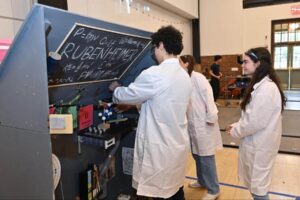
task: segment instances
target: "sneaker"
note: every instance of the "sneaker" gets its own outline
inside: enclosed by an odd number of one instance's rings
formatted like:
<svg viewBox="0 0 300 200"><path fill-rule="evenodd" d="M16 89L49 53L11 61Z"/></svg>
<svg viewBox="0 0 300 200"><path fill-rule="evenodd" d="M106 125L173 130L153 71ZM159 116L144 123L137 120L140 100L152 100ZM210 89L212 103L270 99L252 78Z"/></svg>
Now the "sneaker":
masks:
<svg viewBox="0 0 300 200"><path fill-rule="evenodd" d="M202 199L203 200L213 200L217 199L220 195L220 193L215 194L211 194L207 193Z"/></svg>
<svg viewBox="0 0 300 200"><path fill-rule="evenodd" d="M196 181L194 182L192 182L188 184L188 187L193 188L199 188L204 187Z"/></svg>

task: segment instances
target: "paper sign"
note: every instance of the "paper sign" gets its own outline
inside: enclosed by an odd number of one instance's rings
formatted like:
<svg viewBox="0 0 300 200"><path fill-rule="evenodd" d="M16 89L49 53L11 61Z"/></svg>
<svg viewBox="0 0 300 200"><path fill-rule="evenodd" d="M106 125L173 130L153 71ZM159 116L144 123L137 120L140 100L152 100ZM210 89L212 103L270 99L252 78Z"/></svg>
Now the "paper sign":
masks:
<svg viewBox="0 0 300 200"><path fill-rule="evenodd" d="M122 159L123 173L127 175L132 175L133 162L134 150L133 148L125 147L123 147L122 150Z"/></svg>
<svg viewBox="0 0 300 200"><path fill-rule="evenodd" d="M49 121L50 121L50 125L51 129L65 129L66 126L65 117L61 116L56 116L58 117L51 117Z"/></svg>
<svg viewBox="0 0 300 200"><path fill-rule="evenodd" d="M87 106L81 107L79 111L79 129L81 130L87 128L92 125L93 125L93 105L89 105Z"/></svg>
<svg viewBox="0 0 300 200"><path fill-rule="evenodd" d="M72 134L73 132L73 122L72 115L70 114L51 114L49 115L50 133L53 134Z"/></svg>
<svg viewBox="0 0 300 200"><path fill-rule="evenodd" d="M300 5L292 5L290 9L291 14L294 15L299 15L300 13Z"/></svg>

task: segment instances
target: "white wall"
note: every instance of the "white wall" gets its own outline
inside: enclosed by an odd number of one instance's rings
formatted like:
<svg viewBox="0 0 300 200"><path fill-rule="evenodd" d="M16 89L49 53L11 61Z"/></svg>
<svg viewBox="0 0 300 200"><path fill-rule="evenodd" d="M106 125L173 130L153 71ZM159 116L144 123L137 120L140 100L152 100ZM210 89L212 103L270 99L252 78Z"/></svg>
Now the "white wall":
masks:
<svg viewBox="0 0 300 200"><path fill-rule="evenodd" d="M0 25L1 29L0 34L0 38L9 38L13 39L15 35L19 29L21 25L23 20L24 20L32 5L32 0L1 0L0 3Z"/></svg>
<svg viewBox="0 0 300 200"><path fill-rule="evenodd" d="M192 54L192 28L190 20L177 14L168 11L158 6L147 1L139 0L134 0L130 6L125 2L129 2L125 0L117 0L68 0L68 7L69 11L91 17L110 22L127 26L151 32L155 31L162 26L172 25L181 31L183 34L184 49L182 53L185 54L187 53ZM145 11L143 6L148 6L150 9L150 11Z"/></svg>
<svg viewBox="0 0 300 200"><path fill-rule="evenodd" d="M293 3L245 9L242 8L242 0L200 0L200 23L201 45L201 56L206 56L218 54L226 55L235 54L240 54L250 48L260 46L266 46L270 47L271 37L271 20L273 20L300 17L300 16L292 16L290 13L290 9L291 5L300 5L300 3Z"/></svg>
<svg viewBox="0 0 300 200"><path fill-rule="evenodd" d="M162 26L172 25L178 29L183 33L183 37L184 49L182 54L192 54L192 27L190 19L198 17L198 0L134 0L132 1L131 6L128 7L127 2L131 2L128 0L68 0L68 7L69 11L91 17L106 21L131 27L151 32L155 31ZM9 38L13 39L33 4L37 0L0 0L0 25L1 29L0 34L0 38ZM177 13L172 12L162 6L156 6L163 2L175 8ZM144 10L144 6L150 8L149 12ZM155 1L155 5L151 2ZM187 13L190 13L187 18Z"/></svg>
<svg viewBox="0 0 300 200"><path fill-rule="evenodd" d="M242 14L242 0L200 0L200 34L201 56L206 56L219 54L224 55L235 54L240 52L242 48L243 23Z"/></svg>
<svg viewBox="0 0 300 200"><path fill-rule="evenodd" d="M257 8L253 9L244 9L243 24L243 52L250 48L260 46L268 46L270 50L271 42L271 21L273 20L293 18L297 17L299 19L300 15L293 16L290 11L291 5L300 5L300 3L291 3L289 4L284 4ZM267 37L267 40L264 38Z"/></svg>
<svg viewBox="0 0 300 200"><path fill-rule="evenodd" d="M178 8L181 9L186 12L190 14L194 18L198 18L198 0L159 0L161 1L165 1L169 3L170 4L172 4Z"/></svg>
<svg viewBox="0 0 300 200"><path fill-rule="evenodd" d="M146 0L149 2L159 5L164 8L170 11L175 12L185 17L190 19L199 18L198 13L198 6L199 0Z"/></svg>

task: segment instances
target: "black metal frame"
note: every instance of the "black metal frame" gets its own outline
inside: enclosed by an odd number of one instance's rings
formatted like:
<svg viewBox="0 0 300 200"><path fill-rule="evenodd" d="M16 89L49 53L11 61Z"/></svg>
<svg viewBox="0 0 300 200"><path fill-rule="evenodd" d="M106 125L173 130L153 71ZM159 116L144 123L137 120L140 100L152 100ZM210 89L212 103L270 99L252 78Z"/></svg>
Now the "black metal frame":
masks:
<svg viewBox="0 0 300 200"><path fill-rule="evenodd" d="M257 7L268 6L282 4L291 3L300 2L300 0L243 0L243 7L244 9Z"/></svg>

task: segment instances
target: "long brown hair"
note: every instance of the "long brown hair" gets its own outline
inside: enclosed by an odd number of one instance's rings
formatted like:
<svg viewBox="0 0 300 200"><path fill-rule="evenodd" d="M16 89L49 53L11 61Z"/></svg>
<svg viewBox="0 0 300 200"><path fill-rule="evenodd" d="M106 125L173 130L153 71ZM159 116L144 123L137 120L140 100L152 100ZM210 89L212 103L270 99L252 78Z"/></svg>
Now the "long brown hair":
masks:
<svg viewBox="0 0 300 200"><path fill-rule="evenodd" d="M282 90L280 86L280 81L273 67L271 59L271 55L269 51L265 48L263 47L259 47L257 48L250 49L244 54L246 55L255 63L260 62L260 64L256 69L246 90L242 101L241 104L241 109L245 111L247 104L250 102L251 98L251 93L254 89L253 86L257 83L261 81L264 77L268 75L271 80L276 84L280 93L282 102L282 111L284 110L285 102L286 104L286 99Z"/></svg>
<svg viewBox="0 0 300 200"><path fill-rule="evenodd" d="M181 61L184 63L188 63L188 68L187 66L188 72L188 73L191 77L191 74L194 69L194 67L195 63L194 58L192 55L184 55L180 56Z"/></svg>

